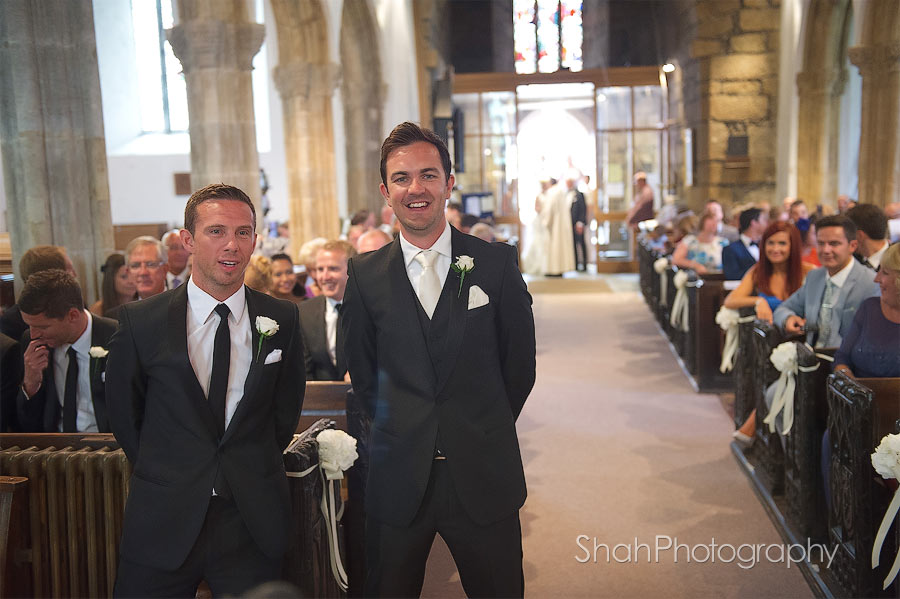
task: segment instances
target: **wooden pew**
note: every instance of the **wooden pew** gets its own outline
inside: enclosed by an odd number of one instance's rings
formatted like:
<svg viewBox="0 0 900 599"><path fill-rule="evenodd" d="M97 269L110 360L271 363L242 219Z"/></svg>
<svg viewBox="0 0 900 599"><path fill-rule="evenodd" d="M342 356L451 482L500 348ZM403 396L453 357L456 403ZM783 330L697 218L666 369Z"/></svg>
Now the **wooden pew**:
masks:
<svg viewBox="0 0 900 599"><path fill-rule="evenodd" d="M768 414L765 398L766 388L778 379L780 374L769 359L771 352L782 340L782 336L777 327L756 319L753 324L753 346L754 366L753 370L756 382L753 388L757 427L754 444L752 450L753 461L757 468L761 481L772 496L782 494L784 489L784 453L780 436L777 432L770 432L769 427L762 423Z"/></svg>
<svg viewBox="0 0 900 599"><path fill-rule="evenodd" d="M784 437L785 445L784 471L785 475L786 515L795 531L801 535L822 543L827 537L827 512L824 494L824 481L821 475L821 443L827 424L827 414L826 383L832 367L831 361L817 357L816 353L833 357L836 348L827 348L814 350L804 343L793 341L797 349L798 364L801 368L796 377L796 387L793 408L793 425L789 434ZM816 367L810 371L802 370Z"/></svg>
<svg viewBox="0 0 900 599"><path fill-rule="evenodd" d="M829 545L838 547L829 572L843 596L895 596L881 591L882 582L889 569L897 548L895 535L888 535L882 553L881 565L875 570L871 569L870 558L875 534L893 493L872 467L870 455L885 434L897 432L897 421L900 416L900 379L851 379L841 374L833 374L827 381L828 425L831 452L830 465L830 489L832 501L828 516Z"/></svg>
<svg viewBox="0 0 900 599"><path fill-rule="evenodd" d="M731 373L723 373L719 371L724 344L725 334L714 320L728 293L724 288L725 278L721 273L713 273L702 276L696 283L696 287L689 288L689 300L691 304L691 318L690 333L692 340L687 344L688 363L694 367L688 370L693 374L699 391L704 392L721 392L733 389L733 377Z"/></svg>
<svg viewBox="0 0 900 599"><path fill-rule="evenodd" d="M350 383L326 381L307 381L305 395L301 415L296 432L301 433L323 418L335 421L337 429L347 431L346 396L351 387Z"/></svg>
<svg viewBox="0 0 900 599"><path fill-rule="evenodd" d="M754 346L753 321L738 324L738 346L736 351L732 373L734 390L734 424L736 429L741 427L755 408L756 395L755 390L759 380L756 374L756 362L753 351ZM740 308L739 313L741 317L751 316L755 314L754 307Z"/></svg>

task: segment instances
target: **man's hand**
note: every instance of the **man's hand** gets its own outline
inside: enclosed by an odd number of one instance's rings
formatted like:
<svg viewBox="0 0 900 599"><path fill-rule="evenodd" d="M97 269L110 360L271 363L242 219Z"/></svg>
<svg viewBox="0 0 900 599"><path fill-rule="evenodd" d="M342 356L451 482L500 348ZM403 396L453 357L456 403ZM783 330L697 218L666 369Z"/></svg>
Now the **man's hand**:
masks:
<svg viewBox="0 0 900 599"><path fill-rule="evenodd" d="M784 329L786 333L795 334L803 334L803 328L806 324L806 320L796 315L791 315L784 321Z"/></svg>
<svg viewBox="0 0 900 599"><path fill-rule="evenodd" d="M25 370L23 380L23 388L29 397L38 391L41 385L43 372L47 367L49 363L49 349L39 340L32 340L29 344L24 354L24 364Z"/></svg>
<svg viewBox="0 0 900 599"><path fill-rule="evenodd" d="M351 383L352 383L351 378L349 371L348 370L345 374L344 378L344 382Z"/></svg>
<svg viewBox="0 0 900 599"><path fill-rule="evenodd" d="M584 223L578 221L575 225L575 230L578 235L582 235L584 231Z"/></svg>

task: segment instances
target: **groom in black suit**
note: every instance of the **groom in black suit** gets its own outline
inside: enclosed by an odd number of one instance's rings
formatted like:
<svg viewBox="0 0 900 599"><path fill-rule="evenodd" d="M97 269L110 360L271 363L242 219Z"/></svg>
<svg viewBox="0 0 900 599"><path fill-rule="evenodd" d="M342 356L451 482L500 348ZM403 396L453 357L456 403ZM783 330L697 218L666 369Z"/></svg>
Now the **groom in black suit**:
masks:
<svg viewBox="0 0 900 599"><path fill-rule="evenodd" d="M239 595L257 584L280 577L281 559L289 544L290 501L282 457L298 422L305 388L302 341L296 305L245 288L242 278L255 244L255 211L249 198L237 188L217 183L195 192L187 203L182 241L194 258L190 280L176 289L121 307L118 330L111 343L107 382L107 399L112 430L134 468L124 519L115 596L193 596L199 583L206 579L214 596Z"/></svg>
<svg viewBox="0 0 900 599"><path fill-rule="evenodd" d="M410 122L398 125L383 144L381 156L382 193L400 223L401 235L384 248L351 259L342 315L342 339L354 390L363 400L373 421L369 441L370 459L366 498L367 596L410 597L420 594L427 558L435 533L440 533L452 552L467 596L522 596L524 591L521 534L518 512L526 497L526 488L515 423L535 380L535 341L531 299L518 269L515 248L501 244L489 244L451 228L444 216L444 204L454 184L448 151L438 136Z"/></svg>

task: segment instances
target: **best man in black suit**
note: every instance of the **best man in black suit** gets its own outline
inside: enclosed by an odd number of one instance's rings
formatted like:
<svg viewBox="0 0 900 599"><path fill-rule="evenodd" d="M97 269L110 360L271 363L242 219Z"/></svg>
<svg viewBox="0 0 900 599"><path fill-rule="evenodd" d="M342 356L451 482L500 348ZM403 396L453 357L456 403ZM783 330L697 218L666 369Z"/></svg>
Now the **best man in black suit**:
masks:
<svg viewBox="0 0 900 599"><path fill-rule="evenodd" d="M438 136L410 122L398 125L383 144L381 157L382 193L400 222L401 234L391 245L351 259L342 315L342 338L353 385L373 420L369 441L370 457L366 496L367 596L411 597L420 594L427 557L436 532L440 534L451 550L467 596L522 596L524 591L521 534L518 512L526 497L526 488L515 423L535 380L535 341L531 299L518 269L515 248L501 244L490 244L451 228L444 216L444 204L454 184L448 151Z"/></svg>
<svg viewBox="0 0 900 599"><path fill-rule="evenodd" d="M80 287L72 275L62 270L54 269L38 272L30 276L19 298L18 305L29 330L24 333L20 345L24 349L24 374L17 400L18 428L24 432L110 432L104 384L106 357L110 340L118 325L114 320L93 315L85 309Z"/></svg>
<svg viewBox="0 0 900 599"><path fill-rule="evenodd" d="M257 584L280 577L281 560L289 543L291 506L281 453L291 440L299 418L304 392L303 348L296 305L244 288L243 276L255 243L255 211L249 198L238 188L216 183L195 192L187 203L182 241L194 258L190 280L176 289L124 306L119 314L119 329L111 342L107 394L112 430L134 468L124 518L115 595L120 596L193 596L200 581L206 579L214 596L239 595Z"/></svg>
<svg viewBox="0 0 900 599"><path fill-rule="evenodd" d="M347 281L347 264L349 259L356 255L356 251L350 243L340 240L328 242L320 249L315 258L316 270L316 280L323 293L299 305L301 329L304 341L304 355L307 380L326 381L344 381L347 370L343 349L337 341L341 321L340 314Z"/></svg>

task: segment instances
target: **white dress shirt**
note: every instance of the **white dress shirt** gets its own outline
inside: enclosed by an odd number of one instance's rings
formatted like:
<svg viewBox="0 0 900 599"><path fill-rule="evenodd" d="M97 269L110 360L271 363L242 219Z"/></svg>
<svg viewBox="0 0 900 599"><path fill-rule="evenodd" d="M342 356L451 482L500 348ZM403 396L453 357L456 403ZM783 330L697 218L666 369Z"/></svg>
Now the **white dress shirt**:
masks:
<svg viewBox="0 0 900 599"><path fill-rule="evenodd" d="M742 233L740 235L740 239L743 243L753 258L758 262L760 257L760 250L758 244L754 244L752 239L746 235Z"/></svg>
<svg viewBox="0 0 900 599"><path fill-rule="evenodd" d="M335 366L337 365L336 352L336 341L338 313L335 307L340 302L327 296L326 298L325 321L327 342L329 355L332 362Z"/></svg>
<svg viewBox="0 0 900 599"><path fill-rule="evenodd" d="M883 247L877 251L867 258L868 261L876 271L879 269L880 265L883 255L891 244L885 240Z"/></svg>
<svg viewBox="0 0 900 599"><path fill-rule="evenodd" d="M224 302L229 308L230 356L228 382L226 395L225 428L227 428L243 396L245 380L249 372L253 355L252 336L249 313L247 309L245 290L243 285L231 296L221 303L198 287L191 278L188 282L187 338L188 352L191 364L204 393L208 395L213 363L213 354L216 331L221 319L215 311L217 305Z"/></svg>
<svg viewBox="0 0 900 599"><path fill-rule="evenodd" d="M437 252L438 256L434 264L435 271L439 277L441 288L443 288L450 269L452 258L451 227L449 223L445 222L445 228L441 235L430 248L424 248ZM409 280L418 297L419 293L419 283L423 268L415 258L423 250L405 239L401 230L400 237L400 244Z"/></svg>
<svg viewBox="0 0 900 599"><path fill-rule="evenodd" d="M841 289L848 277L856 262L856 259L851 259L848 264L832 277L829 273L827 279L829 280L839 289Z"/></svg>
<svg viewBox="0 0 900 599"><path fill-rule="evenodd" d="M79 338L72 344L63 344L53 350L53 374L62 416L64 403L66 376L69 362L68 351L71 346L75 349L78 368L77 409L76 427L79 432L98 432L91 391L90 380L90 358L89 351L91 346L92 326L92 316L90 312L85 310L88 321L85 329ZM58 431L63 433L63 420L61 416L58 426Z"/></svg>

